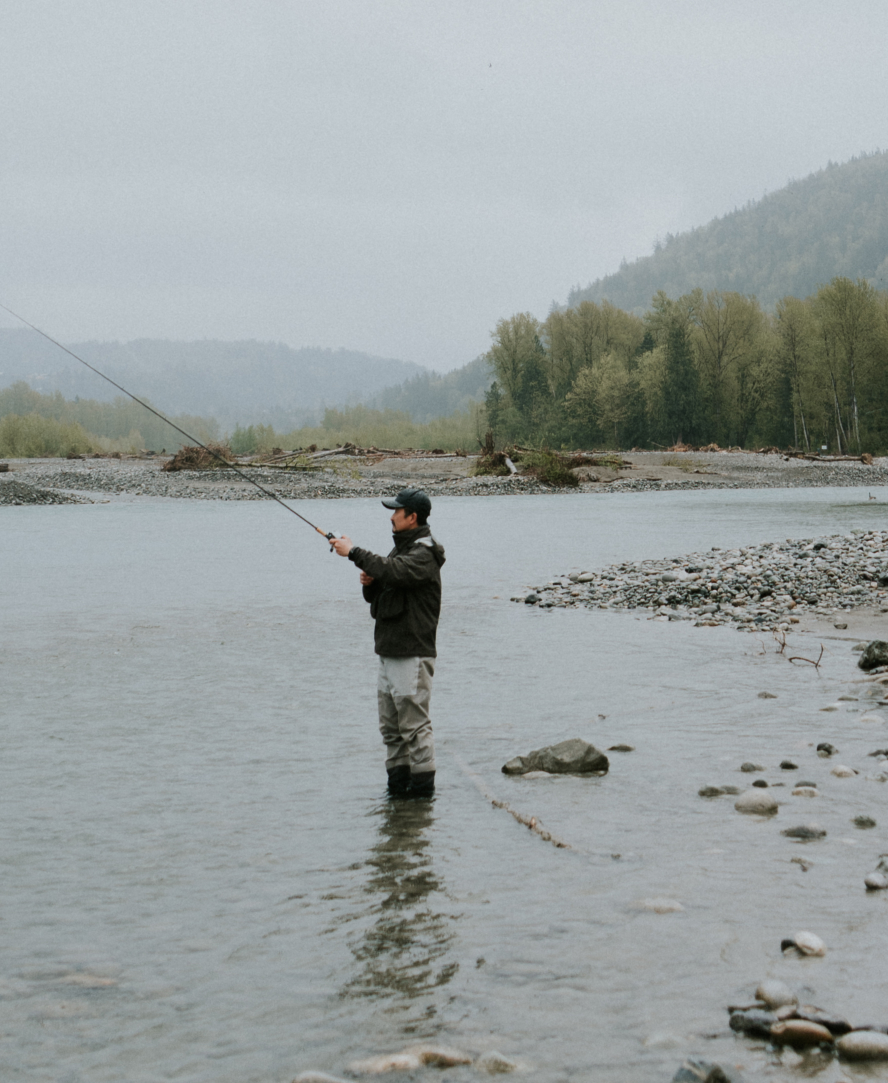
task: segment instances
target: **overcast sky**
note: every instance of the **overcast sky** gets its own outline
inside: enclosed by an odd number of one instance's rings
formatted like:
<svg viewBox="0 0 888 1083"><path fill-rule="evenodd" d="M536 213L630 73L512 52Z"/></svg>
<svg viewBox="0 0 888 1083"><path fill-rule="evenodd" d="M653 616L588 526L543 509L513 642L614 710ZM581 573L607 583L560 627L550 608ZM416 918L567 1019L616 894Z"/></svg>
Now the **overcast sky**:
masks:
<svg viewBox="0 0 888 1083"><path fill-rule="evenodd" d="M584 0L401 2L397 0L155 0L139 5L111 0L1 0L0 99L3 103L0 182L0 300L64 341L142 337L252 339L359 349L447 370L484 352L497 319L526 309L544 318L552 300L650 250L656 239L706 222L833 161L888 146L888 4L883 0Z"/></svg>

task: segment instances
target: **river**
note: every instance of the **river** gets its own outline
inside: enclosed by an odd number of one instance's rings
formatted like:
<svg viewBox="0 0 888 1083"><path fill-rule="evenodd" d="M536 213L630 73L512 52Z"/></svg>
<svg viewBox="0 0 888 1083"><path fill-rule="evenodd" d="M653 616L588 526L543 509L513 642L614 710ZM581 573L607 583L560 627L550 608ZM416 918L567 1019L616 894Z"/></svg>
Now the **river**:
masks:
<svg viewBox="0 0 888 1083"><path fill-rule="evenodd" d="M866 722L866 703L837 700L858 674L847 640L827 640L823 667L789 664L769 637L648 620L641 612L546 611L510 602L510 595L565 571L770 540L885 527L887 494L843 488L436 499L431 525L448 552L433 713L438 745L438 793L432 805L389 805L376 722L372 630L353 567L276 504L128 499L99 505L4 508L0 536L0 713L2 724L1 1078L64 1083L285 1083L307 1068L342 1074L355 1059L429 1040L479 1053L496 1048L536 1080L667 1081L686 1055L741 1065L749 1079L846 1078L852 1069L775 1054L728 1031L726 1004L747 1002L760 979L779 976L823 1008L888 1024L884 934L888 893L864 893L862 880L888 846L885 786L873 781L872 749L888 745L886 724ZM509 779L499 769L512 756L575 735L599 745L632 744L603 778ZM731 798L700 799L701 785L748 782L738 764L756 760L772 783L786 780L778 765L788 755L823 792L818 799L791 798L772 821L737 814ZM374 499L295 504L313 520L380 552L390 547L387 514ZM779 941L801 928L815 931L830 947L824 959L783 959ZM570 845L558 850L491 805L485 794L506 801ZM829 739L861 776L835 780L813 747ZM814 819L829 831L826 840L805 845L782 837L779 829ZM642 900L664 897L681 903L680 912L651 913ZM878 828L860 832L849 821L860 812L874 815ZM816 655L821 641L796 634L797 653ZM447 1069L454 1083L479 1079L477 1068Z"/></svg>

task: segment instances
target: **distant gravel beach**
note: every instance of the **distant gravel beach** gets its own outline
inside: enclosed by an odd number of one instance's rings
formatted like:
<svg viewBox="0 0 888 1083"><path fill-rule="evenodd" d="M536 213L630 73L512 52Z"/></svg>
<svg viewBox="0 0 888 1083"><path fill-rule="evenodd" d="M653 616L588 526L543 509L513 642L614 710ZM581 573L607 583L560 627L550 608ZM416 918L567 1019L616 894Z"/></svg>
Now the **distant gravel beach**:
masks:
<svg viewBox="0 0 888 1083"><path fill-rule="evenodd" d="M784 488L835 486L878 487L888 484L888 458L876 458L870 466L860 462L813 462L775 454L724 452L627 452L624 468L617 470L606 467L582 471L579 489L556 490L530 477L471 477L475 459L470 456L431 455L378 457L368 460L345 456L325 460L316 470L292 472L239 464L239 468L284 498L298 499L384 496L406 485L422 486L430 495L475 496L572 492L605 493L724 488ZM8 461L8 470L0 475L0 505L49 504L98 501L115 498L156 497L213 500L260 500L268 498L231 470L164 472L165 457L146 458L38 459Z"/></svg>

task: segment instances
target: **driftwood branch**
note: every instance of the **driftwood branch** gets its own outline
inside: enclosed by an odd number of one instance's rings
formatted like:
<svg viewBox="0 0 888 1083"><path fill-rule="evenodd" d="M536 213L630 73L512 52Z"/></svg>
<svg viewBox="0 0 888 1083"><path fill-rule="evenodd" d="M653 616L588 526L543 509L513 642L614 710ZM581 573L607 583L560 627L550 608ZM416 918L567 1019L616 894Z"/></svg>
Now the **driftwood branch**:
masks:
<svg viewBox="0 0 888 1083"><path fill-rule="evenodd" d="M815 669L819 669L824 651L823 645L821 644L820 652L817 661L800 656L789 657L788 661L792 663L799 662L803 662L814 665Z"/></svg>

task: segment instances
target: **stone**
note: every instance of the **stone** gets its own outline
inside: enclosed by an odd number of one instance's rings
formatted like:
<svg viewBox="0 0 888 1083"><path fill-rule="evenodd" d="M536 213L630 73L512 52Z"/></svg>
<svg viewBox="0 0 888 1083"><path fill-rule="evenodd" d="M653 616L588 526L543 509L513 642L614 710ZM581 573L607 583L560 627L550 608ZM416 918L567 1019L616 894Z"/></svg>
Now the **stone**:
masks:
<svg viewBox="0 0 888 1083"><path fill-rule="evenodd" d="M404 1049L404 1054L417 1056L422 1064L443 1068L453 1067L473 1063L473 1058L467 1054L455 1049L429 1044L421 1044Z"/></svg>
<svg viewBox="0 0 888 1083"><path fill-rule="evenodd" d="M753 773L760 772L765 769L761 766L748 761L741 764L740 771L746 773Z"/></svg>
<svg viewBox="0 0 888 1083"><path fill-rule="evenodd" d="M791 761L787 759L780 762L780 768L784 770L794 770L798 769L798 765Z"/></svg>
<svg viewBox="0 0 888 1083"><path fill-rule="evenodd" d="M371 1075L384 1074L393 1071L415 1071L423 1065L417 1054L402 1052L393 1054L384 1054L354 1062L349 1067L349 1072L361 1075L367 1074Z"/></svg>
<svg viewBox="0 0 888 1083"><path fill-rule="evenodd" d="M874 872L865 877L864 883L868 891L875 891L888 889L888 876L880 872Z"/></svg>
<svg viewBox="0 0 888 1083"><path fill-rule="evenodd" d="M346 1081L326 1073L318 1071L306 1071L296 1076L292 1083L346 1083Z"/></svg>
<svg viewBox="0 0 888 1083"><path fill-rule="evenodd" d="M804 1005L796 1008L794 1013L796 1018L825 1026L833 1035L841 1035L849 1032L852 1028L850 1023L842 1017L835 1016L811 1005Z"/></svg>
<svg viewBox="0 0 888 1083"><path fill-rule="evenodd" d="M814 797L818 797L818 791L815 786L801 785L794 788L791 792L793 796Z"/></svg>
<svg viewBox="0 0 888 1083"><path fill-rule="evenodd" d="M816 747L817 752L823 754L828 757L837 753L838 751L833 745L827 742L821 742Z"/></svg>
<svg viewBox="0 0 888 1083"><path fill-rule="evenodd" d="M833 1044L834 1036L828 1028L817 1023L799 1019L793 1019L782 1022L778 1022L771 1028L770 1037L777 1044L787 1044L797 1049L808 1048L822 1044Z"/></svg>
<svg viewBox="0 0 888 1083"><path fill-rule="evenodd" d="M866 671L888 664L888 642L880 640L874 640L869 642L858 661L859 668Z"/></svg>
<svg viewBox="0 0 888 1083"><path fill-rule="evenodd" d="M635 747L627 744L618 744L609 747L607 751L612 751L624 753L635 751Z"/></svg>
<svg viewBox="0 0 888 1083"><path fill-rule="evenodd" d="M784 983L775 979L770 979L760 983L755 992L756 999L763 1001L769 1009L774 1010L789 1005L798 1005L798 999Z"/></svg>
<svg viewBox="0 0 888 1083"><path fill-rule="evenodd" d="M852 823L857 827L861 829L867 829L877 827L876 821L871 817L864 815L859 815L853 818Z"/></svg>
<svg viewBox="0 0 888 1083"><path fill-rule="evenodd" d="M741 1083L741 1077L735 1070L702 1060L688 1059L682 1064L673 1077L672 1083Z"/></svg>
<svg viewBox="0 0 888 1083"><path fill-rule="evenodd" d="M760 788L768 788L768 782L763 779L758 779L752 782L752 786Z"/></svg>
<svg viewBox="0 0 888 1083"><path fill-rule="evenodd" d="M853 777L858 773L850 767L843 765L838 765L831 770L832 775L839 778L846 778Z"/></svg>
<svg viewBox="0 0 888 1083"><path fill-rule="evenodd" d="M573 738L554 745L535 750L524 756L515 757L502 767L503 773L511 775L525 774L530 771L540 770L555 774L581 774L606 773L610 767L607 756L589 743L578 738Z"/></svg>
<svg viewBox="0 0 888 1083"><path fill-rule="evenodd" d="M541 599L539 595L534 592L530 592L524 599L525 603L530 605L538 603Z"/></svg>
<svg viewBox="0 0 888 1083"><path fill-rule="evenodd" d="M779 807L777 800L768 793L755 789L750 789L739 797L734 806L737 811L750 814L771 815L777 812Z"/></svg>
<svg viewBox="0 0 888 1083"><path fill-rule="evenodd" d="M827 835L827 831L814 824L800 825L785 829L780 833L787 837L805 840L809 840L822 838Z"/></svg>
<svg viewBox="0 0 888 1083"><path fill-rule="evenodd" d="M765 699L774 699L779 698L774 694L766 691L762 691L757 694L758 698Z"/></svg>
<svg viewBox="0 0 888 1083"><path fill-rule="evenodd" d="M826 947L824 943L817 935L807 931L802 931L797 933L791 938L784 939L781 943L781 951L783 952L791 948L798 950L801 954L820 957L826 955Z"/></svg>
<svg viewBox="0 0 888 1083"><path fill-rule="evenodd" d="M498 1052L494 1050L483 1054L477 1059L475 1063L477 1067L491 1074L502 1074L514 1071L518 1068L517 1063L507 1058Z"/></svg>
<svg viewBox="0 0 888 1083"><path fill-rule="evenodd" d="M720 796L724 794L724 790L720 787L714 786L703 786L698 792L699 797L710 798Z"/></svg>
<svg viewBox="0 0 888 1083"><path fill-rule="evenodd" d="M888 1035L877 1031L857 1030L840 1037L836 1043L836 1048L841 1058L849 1060L888 1060Z"/></svg>
<svg viewBox="0 0 888 1083"><path fill-rule="evenodd" d="M730 1017L729 1024L732 1030L749 1035L769 1037L772 1028L778 1021L776 1016L773 1012L763 1009L754 1008L740 1011L734 1011Z"/></svg>
<svg viewBox="0 0 888 1083"><path fill-rule="evenodd" d="M847 622L834 622L834 627L839 630L847 630L848 626Z"/></svg>

